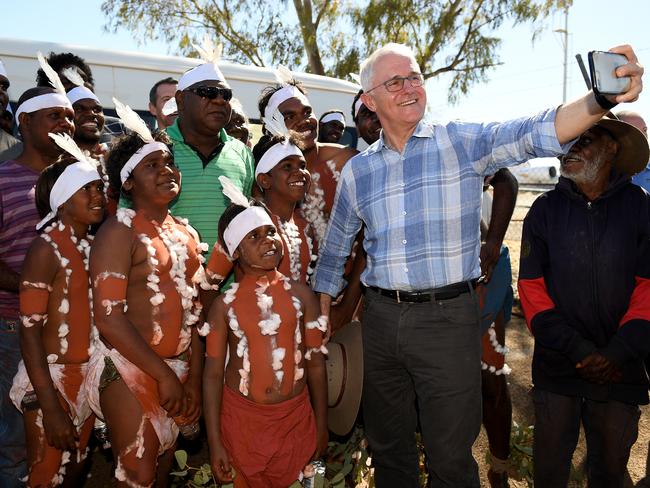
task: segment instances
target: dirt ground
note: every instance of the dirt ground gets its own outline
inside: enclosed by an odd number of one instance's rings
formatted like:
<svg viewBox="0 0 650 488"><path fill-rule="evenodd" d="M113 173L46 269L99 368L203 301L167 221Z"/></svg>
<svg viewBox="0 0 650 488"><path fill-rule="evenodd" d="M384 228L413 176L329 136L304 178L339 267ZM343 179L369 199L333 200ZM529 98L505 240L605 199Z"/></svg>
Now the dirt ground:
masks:
<svg viewBox="0 0 650 488"><path fill-rule="evenodd" d="M507 325L506 342L510 350L506 360L512 371L508 379L513 405L513 420L522 425L529 425L533 423L532 402L529 395L531 384L531 360L533 349L533 341L518 308L515 308L511 322ZM628 467L632 483L628 487L634 486L646 474L646 462L650 437L650 407L644 406L642 412L639 427L639 437L632 449ZM505 241L510 250L513 272L513 283L516 283L519 260L519 251L522 222L531 204L539 194L531 192L520 192L517 205ZM111 463L104 454L95 451L92 457L93 462L91 476L86 484L87 487L98 487L111 486ZM487 449L487 439L484 431L482 431L474 446L474 455L479 464L482 486L488 487L486 472L485 453ZM192 466L198 466L207 461L207 443L203 443L187 446L190 456L188 463ZM580 466L585 456L585 448L584 437L581 433L580 441L574 457L574 465ZM519 482L510 480L510 488L523 488L527 486L525 482Z"/></svg>

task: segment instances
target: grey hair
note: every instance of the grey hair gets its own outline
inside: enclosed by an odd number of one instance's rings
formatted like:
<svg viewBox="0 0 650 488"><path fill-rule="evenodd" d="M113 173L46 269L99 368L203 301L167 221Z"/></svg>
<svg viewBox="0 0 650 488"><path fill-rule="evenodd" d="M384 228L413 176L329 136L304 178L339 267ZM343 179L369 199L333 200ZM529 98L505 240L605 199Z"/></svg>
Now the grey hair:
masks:
<svg viewBox="0 0 650 488"><path fill-rule="evenodd" d="M374 70L374 65L379 59L388 54L398 54L416 60L415 54L409 46L403 44L393 43L389 43L377 49L360 64L360 79L362 87L365 93L373 87L371 84Z"/></svg>

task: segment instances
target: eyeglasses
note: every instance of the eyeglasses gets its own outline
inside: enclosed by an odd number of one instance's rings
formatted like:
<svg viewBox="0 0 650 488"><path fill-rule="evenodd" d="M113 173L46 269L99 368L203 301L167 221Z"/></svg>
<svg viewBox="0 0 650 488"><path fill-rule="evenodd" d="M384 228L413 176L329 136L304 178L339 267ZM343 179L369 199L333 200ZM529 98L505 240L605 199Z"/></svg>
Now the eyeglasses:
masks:
<svg viewBox="0 0 650 488"><path fill-rule="evenodd" d="M402 90L407 79L412 87L419 87L423 85L424 81L424 76L420 73L402 77L394 77L370 89L366 93L370 92L383 85L388 92L396 92Z"/></svg>
<svg viewBox="0 0 650 488"><path fill-rule="evenodd" d="M212 100L216 99L217 97L221 97L224 101L229 102L232 98L232 90L229 88L223 88L212 86L200 86L195 88L189 88L186 90L191 92L202 98L206 98Z"/></svg>

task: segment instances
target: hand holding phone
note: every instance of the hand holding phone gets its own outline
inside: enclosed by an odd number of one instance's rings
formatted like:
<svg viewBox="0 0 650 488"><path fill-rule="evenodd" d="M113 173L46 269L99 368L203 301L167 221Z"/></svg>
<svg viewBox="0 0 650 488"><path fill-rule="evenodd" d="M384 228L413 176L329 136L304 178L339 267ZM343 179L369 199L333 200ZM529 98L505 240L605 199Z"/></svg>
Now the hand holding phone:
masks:
<svg viewBox="0 0 650 488"><path fill-rule="evenodd" d="M613 95L627 92L630 86L630 78L626 76L622 77L616 77L616 69L621 66L628 64L628 60L625 55L610 52L598 51L592 51L588 53L591 82L595 92L603 94Z"/></svg>

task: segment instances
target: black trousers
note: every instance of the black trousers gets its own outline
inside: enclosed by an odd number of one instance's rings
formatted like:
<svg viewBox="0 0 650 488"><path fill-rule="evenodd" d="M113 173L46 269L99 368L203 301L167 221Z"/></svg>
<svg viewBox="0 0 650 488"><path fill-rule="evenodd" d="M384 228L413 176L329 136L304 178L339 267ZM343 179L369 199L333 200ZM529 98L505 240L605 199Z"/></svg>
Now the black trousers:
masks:
<svg viewBox="0 0 650 488"><path fill-rule="evenodd" d="M622 488L625 481L630 450L637 438L640 409L636 406L615 401L599 402L575 396L566 396L535 388L533 394L535 411L534 446L534 485L546 488L566 488L569 477L571 461L578 439L581 422L584 428L587 446L587 475L589 488Z"/></svg>
<svg viewBox="0 0 650 488"><path fill-rule="evenodd" d="M478 467L470 451L481 426L481 396L479 315L477 298L473 290L449 300L420 303L398 303L371 290L366 290L363 320L364 375L363 409L365 425L372 453L377 488L419 488L419 474L415 435L417 420L415 401L418 406L423 443L427 453L431 487L479 488Z"/></svg>

